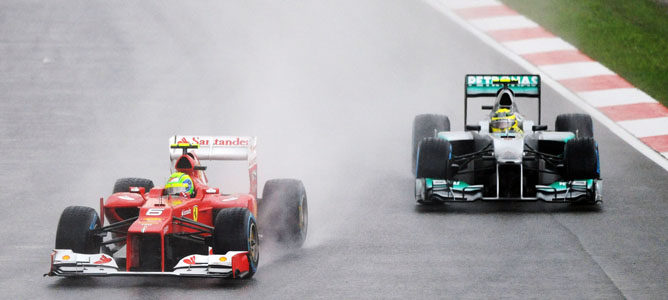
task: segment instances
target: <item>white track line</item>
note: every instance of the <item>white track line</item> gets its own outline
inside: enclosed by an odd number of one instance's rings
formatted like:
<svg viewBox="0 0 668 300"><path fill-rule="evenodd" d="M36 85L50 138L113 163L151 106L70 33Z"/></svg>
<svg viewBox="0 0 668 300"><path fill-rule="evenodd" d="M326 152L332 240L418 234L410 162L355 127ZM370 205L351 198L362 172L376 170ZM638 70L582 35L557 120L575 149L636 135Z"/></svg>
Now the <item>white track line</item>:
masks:
<svg viewBox="0 0 668 300"><path fill-rule="evenodd" d="M444 4L453 9L455 9L468 8L486 6L501 5L500 1L494 0L449 0Z"/></svg>
<svg viewBox="0 0 668 300"><path fill-rule="evenodd" d="M575 94L540 70L535 66L518 55L511 52L489 36L480 31L474 29L466 21L455 14L445 6L443 2L439 0L423 0L436 9L489 46L505 56L523 68L530 73L541 74L543 83L554 89L555 91L587 113L623 140L661 167L668 171L668 160L663 156L639 140L619 125L607 117L601 112L592 106L589 105Z"/></svg>
<svg viewBox="0 0 668 300"><path fill-rule="evenodd" d="M566 50L577 50L574 46L568 43L560 38L534 38L536 39L531 39L508 42L503 43L504 46L508 48L515 53L520 55L525 54L545 52L551 51Z"/></svg>
<svg viewBox="0 0 668 300"><path fill-rule="evenodd" d="M618 121L619 125L626 129L634 135L639 138L646 137L664 135L668 135L668 117L661 117L659 118L655 118L632 120L622 121Z"/></svg>
<svg viewBox="0 0 668 300"><path fill-rule="evenodd" d="M521 15L517 15L513 16L506 16L475 19L468 21L476 27L484 31L525 28L538 27L538 24Z"/></svg>
<svg viewBox="0 0 668 300"><path fill-rule="evenodd" d="M615 73L598 62L577 62L573 63L568 63L549 65L543 65L538 68L554 79L557 80L587 77L601 75L614 75Z"/></svg>
<svg viewBox="0 0 668 300"><path fill-rule="evenodd" d="M578 95L590 104L595 107L632 104L641 103L654 103L658 102L642 91L636 88L619 88L617 89L611 89L583 92L579 92Z"/></svg>

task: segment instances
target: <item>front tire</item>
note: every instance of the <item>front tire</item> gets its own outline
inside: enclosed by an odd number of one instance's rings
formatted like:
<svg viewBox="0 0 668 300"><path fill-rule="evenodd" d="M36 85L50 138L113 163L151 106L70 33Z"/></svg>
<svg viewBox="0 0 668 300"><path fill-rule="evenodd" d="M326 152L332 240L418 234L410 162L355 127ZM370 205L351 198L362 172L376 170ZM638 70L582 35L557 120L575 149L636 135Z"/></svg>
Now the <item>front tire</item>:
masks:
<svg viewBox="0 0 668 300"><path fill-rule="evenodd" d="M256 222L254 217L248 209L239 207L233 208L226 208L219 211L215 218L214 224L213 241L212 249L214 254L225 254L229 251L248 251L249 271L245 278L251 278L256 272L259 260L259 238Z"/></svg>
<svg viewBox="0 0 668 300"><path fill-rule="evenodd" d="M416 169L416 165L417 151L419 144L424 138L435 137L435 132L450 131L450 122L448 117L444 115L434 114L421 114L414 117L412 136L412 171L415 175Z"/></svg>
<svg viewBox="0 0 668 300"><path fill-rule="evenodd" d="M438 138L426 138L419 144L417 156L417 164L416 177L419 178L446 179L450 179L449 169L452 152L451 144L446 140Z"/></svg>
<svg viewBox="0 0 668 300"><path fill-rule="evenodd" d="M292 179L273 179L266 182L263 191L260 210L262 214L262 221L263 230L269 238L276 240L280 244L288 248L297 248L302 246L306 239L308 226L308 206L306 192L303 184L300 180Z"/></svg>
<svg viewBox="0 0 668 300"><path fill-rule="evenodd" d="M567 141L564 152L564 180L571 180L596 179L600 178L600 168L598 150L598 146L593 138L575 138Z"/></svg>
<svg viewBox="0 0 668 300"><path fill-rule="evenodd" d="M95 254L100 253L101 237L96 235L97 231L101 226L99 217L96 211L92 208L80 206L70 206L65 209L61 215L57 229L55 247L57 249L70 249L76 253L89 254Z"/></svg>

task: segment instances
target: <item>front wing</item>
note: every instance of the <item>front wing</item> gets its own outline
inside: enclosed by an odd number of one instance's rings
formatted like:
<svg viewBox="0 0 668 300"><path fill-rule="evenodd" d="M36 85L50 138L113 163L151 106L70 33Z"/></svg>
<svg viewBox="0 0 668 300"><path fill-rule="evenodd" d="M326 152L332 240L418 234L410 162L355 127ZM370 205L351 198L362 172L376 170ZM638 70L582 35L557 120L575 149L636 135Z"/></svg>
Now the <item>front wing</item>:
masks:
<svg viewBox="0 0 668 300"><path fill-rule="evenodd" d="M44 276L62 276L66 277L85 276L170 276L193 277L232 278L243 278L249 273L250 267L247 251L230 251L223 255L199 255L195 254L186 256L179 261L171 272L164 272L126 271L119 268L114 258L106 254L86 254L76 253L68 249L54 249L51 255L51 270Z"/></svg>
<svg viewBox="0 0 668 300"><path fill-rule="evenodd" d="M566 181L558 181L550 185L536 185L536 197L527 197L523 195L511 198L501 197L484 197L482 192L484 187L483 185L469 185L463 181L440 180L428 178L418 178L416 181L415 194L417 202L422 203L445 202L471 202L480 200L491 201L542 201L556 203L569 203L584 202L597 203L602 201L601 190L602 192L602 180L595 179Z"/></svg>

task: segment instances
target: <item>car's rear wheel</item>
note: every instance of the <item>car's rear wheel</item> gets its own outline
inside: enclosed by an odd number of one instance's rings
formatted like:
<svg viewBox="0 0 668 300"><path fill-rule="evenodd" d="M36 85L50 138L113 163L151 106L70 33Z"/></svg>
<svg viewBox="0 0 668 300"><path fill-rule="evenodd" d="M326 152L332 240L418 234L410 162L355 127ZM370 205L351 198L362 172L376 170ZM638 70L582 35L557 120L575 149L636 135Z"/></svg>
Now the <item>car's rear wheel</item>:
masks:
<svg viewBox="0 0 668 300"><path fill-rule="evenodd" d="M414 117L412 136L412 171L415 175L416 167L417 151L419 144L424 138L431 137L435 137L435 132L450 131L450 122L448 117L444 115L434 114L421 114Z"/></svg>
<svg viewBox="0 0 668 300"><path fill-rule="evenodd" d="M443 139L430 137L423 139L418 148L417 155L417 164L416 177L419 178L446 179L450 179L451 175L449 171L452 147L448 141Z"/></svg>
<svg viewBox="0 0 668 300"><path fill-rule="evenodd" d="M305 241L307 236L308 222L308 207L306 191L303 184L300 180L292 179L272 179L265 183L259 209L261 217L261 224L263 232L267 237L276 241L283 246L290 248L294 248L301 247Z"/></svg>
<svg viewBox="0 0 668 300"><path fill-rule="evenodd" d="M557 116L555 123L555 131L569 131L575 134L577 137L582 138L593 137L593 126L591 116L587 114L561 114Z"/></svg>
<svg viewBox="0 0 668 300"><path fill-rule="evenodd" d="M587 137L589 138L575 138L566 142L564 153L564 180L570 180L596 179L600 177L600 170L598 150L598 146L593 138Z"/></svg>
<svg viewBox="0 0 668 300"><path fill-rule="evenodd" d="M256 272L259 260L259 237L256 222L254 217L248 209L239 207L229 208L221 209L215 217L214 226L212 250L214 254L225 254L229 251L248 251L249 270L245 278L251 278Z"/></svg>
<svg viewBox="0 0 668 300"><path fill-rule="evenodd" d="M151 179L137 178L121 178L117 180L114 185L113 193L124 192L130 192L130 187L145 187L145 192L149 192L154 186L154 184Z"/></svg>
<svg viewBox="0 0 668 300"><path fill-rule="evenodd" d="M76 253L89 254L95 254L100 252L101 241L101 237L96 234L101 226L99 217L96 211L92 208L80 206L70 206L65 209L61 215L57 228L55 249L70 249Z"/></svg>

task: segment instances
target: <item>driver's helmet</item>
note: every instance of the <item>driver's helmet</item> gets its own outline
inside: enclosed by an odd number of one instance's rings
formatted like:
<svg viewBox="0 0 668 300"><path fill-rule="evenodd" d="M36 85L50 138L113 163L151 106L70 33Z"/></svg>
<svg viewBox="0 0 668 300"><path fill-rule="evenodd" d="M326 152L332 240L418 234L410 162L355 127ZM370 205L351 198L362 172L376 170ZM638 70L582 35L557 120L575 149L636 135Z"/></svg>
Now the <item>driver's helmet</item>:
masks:
<svg viewBox="0 0 668 300"><path fill-rule="evenodd" d="M174 195L181 195L186 194L184 195L193 196L194 192L193 182L189 175L181 172L176 172L171 175L167 181L165 188L167 194Z"/></svg>
<svg viewBox="0 0 668 300"><path fill-rule="evenodd" d="M518 125L518 116L509 109L507 108L499 108L493 115L491 119L490 126L493 133L506 132L523 132Z"/></svg>

